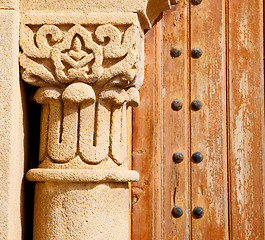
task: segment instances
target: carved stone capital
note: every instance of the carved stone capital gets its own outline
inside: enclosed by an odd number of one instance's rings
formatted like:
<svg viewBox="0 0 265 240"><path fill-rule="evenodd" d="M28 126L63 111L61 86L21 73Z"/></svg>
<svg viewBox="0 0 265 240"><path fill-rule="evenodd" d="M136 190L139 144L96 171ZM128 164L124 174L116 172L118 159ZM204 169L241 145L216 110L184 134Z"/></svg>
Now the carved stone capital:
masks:
<svg viewBox="0 0 265 240"><path fill-rule="evenodd" d="M20 44L21 48L20 63L23 70L22 75L23 80L31 84L39 86L57 86L63 88L74 82L83 82L92 85L95 89L102 88L108 85L118 85L122 88L126 88L132 86L140 87L142 83L142 68L143 60L141 48L143 48L142 33L139 27L139 22L136 14L132 13L119 13L119 17L114 13L90 13L87 15L83 14L67 13L50 14L46 13L33 13L21 15L20 36Z"/></svg>
<svg viewBox="0 0 265 240"><path fill-rule="evenodd" d="M137 15L133 13L125 13L119 14L119 18L112 13L92 14L87 15L63 14L25 14L21 16L20 39L21 52L20 57L21 72L23 80L29 83L40 87L35 96L35 100L42 105L40 150L39 163L39 170L28 171L27 178L36 181L44 181L43 174L47 173L47 180L55 179L50 177L51 172L41 169L100 169L106 172L105 180L109 178L106 169L124 172L125 168L131 178L122 178L128 181L135 181L140 177L134 173L130 174L127 164L127 128L126 111L129 106L137 106L139 102L138 88L142 85L143 78L142 69L143 59L141 51L143 47L142 34L139 24ZM36 171L41 171L37 175ZM121 180L117 176L117 181Z"/></svg>
<svg viewBox="0 0 265 240"><path fill-rule="evenodd" d="M143 82L144 56L144 29L148 29L160 12L170 7L170 0L82 0L68 1L40 0L20 0L21 13L20 24L20 65L22 79L28 83L40 87L35 94L35 101L42 106L39 160L39 167L28 171L26 176L29 181L36 181L34 211L34 239L39 240L68 239L122 240L129 239L129 204L130 200L128 182L139 180L139 174L128 167L127 150L127 109L139 105L139 89Z"/></svg>

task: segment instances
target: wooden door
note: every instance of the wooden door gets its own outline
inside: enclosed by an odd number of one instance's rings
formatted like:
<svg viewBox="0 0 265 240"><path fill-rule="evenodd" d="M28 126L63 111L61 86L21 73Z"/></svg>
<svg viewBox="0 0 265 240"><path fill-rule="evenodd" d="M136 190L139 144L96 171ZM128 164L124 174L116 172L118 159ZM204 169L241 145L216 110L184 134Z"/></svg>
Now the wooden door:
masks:
<svg viewBox="0 0 265 240"><path fill-rule="evenodd" d="M133 168L139 171L141 177L140 181L132 185L132 240L167 240L172 239L217 240L226 239L245 240L264 239L264 190L264 103L263 2L259 0L210 0L180 0L171 10L163 13L152 30L146 34L146 48L145 83L141 90L141 102L139 107L133 110ZM182 103L181 110L174 110L171 105L176 99ZM192 103L195 99L201 102L201 109L192 109ZM183 153L183 160L172 161L174 153ZM204 158L196 162L192 156L199 151ZM177 216L171 213L175 206L184 213ZM196 209L204 210L204 214L199 214Z"/></svg>

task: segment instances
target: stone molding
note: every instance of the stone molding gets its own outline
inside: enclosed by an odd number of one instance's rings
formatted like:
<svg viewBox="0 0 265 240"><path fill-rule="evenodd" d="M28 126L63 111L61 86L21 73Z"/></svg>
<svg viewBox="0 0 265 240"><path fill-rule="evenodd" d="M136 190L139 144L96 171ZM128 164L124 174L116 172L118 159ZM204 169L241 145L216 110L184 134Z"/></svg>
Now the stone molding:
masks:
<svg viewBox="0 0 265 240"><path fill-rule="evenodd" d="M42 0L20 0L20 13L31 12L36 11L49 13L52 12L59 12L66 13L70 11L80 13L115 13L116 15L122 13L136 13L141 21L142 28L146 29L150 29L155 20L159 15L163 11L170 9L171 4L176 4L179 0L127 0L75 0L75 2L70 1Z"/></svg>
<svg viewBox="0 0 265 240"><path fill-rule="evenodd" d="M32 181L47 182L103 182L101 183L108 182L122 182L137 181L139 178L139 173L135 171L121 170L90 170L84 169L78 170L74 169L68 170L70 169L44 169L38 168L40 169L32 169L28 172L26 176L28 180Z"/></svg>

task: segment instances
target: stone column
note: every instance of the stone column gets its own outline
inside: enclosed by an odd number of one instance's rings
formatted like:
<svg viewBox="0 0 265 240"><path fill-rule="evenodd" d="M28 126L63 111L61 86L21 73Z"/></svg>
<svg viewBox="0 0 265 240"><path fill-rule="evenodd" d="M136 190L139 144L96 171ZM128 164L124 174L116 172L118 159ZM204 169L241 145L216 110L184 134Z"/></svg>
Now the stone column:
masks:
<svg viewBox="0 0 265 240"><path fill-rule="evenodd" d="M20 239L22 233L21 224L23 203L21 203L22 196L21 189L24 172L24 141L22 103L22 98L20 89L18 56L19 58L19 44L18 46L19 36L18 32L19 26L19 22L18 1L14 0L5 0L0 2L0 61L1 65L0 70L0 213L0 239L5 240L11 240Z"/></svg>
<svg viewBox="0 0 265 240"><path fill-rule="evenodd" d="M20 60L22 79L26 82L40 87L35 95L35 100L42 106L39 163L39 168L30 170L26 176L29 181L37 181L35 191L34 226L34 240L66 239L123 240L129 239L130 220L129 209L129 193L128 182L139 180L139 174L129 168L127 160L127 129L126 111L129 106L137 106L139 102L139 95L138 90L142 84L143 78L143 30L151 24L159 12L170 5L168 1L137 1L133 0L107 1L47 1L21 0L20 31Z"/></svg>

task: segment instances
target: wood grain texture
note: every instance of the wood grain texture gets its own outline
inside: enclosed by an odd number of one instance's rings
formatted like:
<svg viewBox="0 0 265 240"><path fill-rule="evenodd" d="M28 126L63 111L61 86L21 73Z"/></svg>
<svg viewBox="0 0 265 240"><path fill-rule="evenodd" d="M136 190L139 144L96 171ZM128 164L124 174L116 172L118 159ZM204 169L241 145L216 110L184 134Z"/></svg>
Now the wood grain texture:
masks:
<svg viewBox="0 0 265 240"><path fill-rule="evenodd" d="M164 13L163 20L163 27L164 31L163 36L163 122L163 210L163 239L189 239L190 225L189 190L189 167L190 163L189 158L189 137L190 133L189 104L188 55L188 6L185 1L180 1L173 9ZM179 218L174 218L171 213L173 206L180 206L183 210L183 216ZM184 156L183 162L179 163L174 163L172 157L175 152L181 152ZM180 100L184 107L179 111L174 111L171 107L173 100ZM182 54L178 57L172 57L170 53L172 47L177 47L181 49Z"/></svg>
<svg viewBox="0 0 265 240"><path fill-rule="evenodd" d="M197 219L193 217L191 226L192 230L192 239L197 240L201 240L228 239L228 215L227 192L227 155L226 144L227 140L226 135L226 66L225 49L226 45L225 38L225 1L214 0L210 1L204 1L199 5L191 6L191 48L198 47L202 48L203 54L199 59L191 58L191 101L198 99L202 101L202 109L198 111L191 111L191 154L198 151L203 153L205 159L200 163L192 163L191 178L192 209L197 206L203 207L205 211L204 217Z"/></svg>
<svg viewBox="0 0 265 240"><path fill-rule="evenodd" d="M237 1L229 0L229 7L229 64L229 100L230 116L229 131L230 135L229 142L230 189L231 239L264 239L264 233L263 186L263 175L262 170L264 162L264 152L263 148L264 138L264 102L263 49L263 3L259 0L242 0L239 5Z"/></svg>
<svg viewBox="0 0 265 240"><path fill-rule="evenodd" d="M131 169L132 167L132 107L128 107L126 112L127 126L127 150L128 168ZM132 205L132 192L131 183L129 182L128 184L129 188L130 200L129 205L130 215L131 217L132 211L131 213ZM131 221L132 219L130 217L129 231L130 235L129 239L131 239L132 227Z"/></svg>
<svg viewBox="0 0 265 240"><path fill-rule="evenodd" d="M204 1L199 5L191 5L189 1L181 0L170 11L166 11L153 29L146 34L146 50L145 83L141 90L141 105L133 110L133 168L141 173L141 181L133 184L132 240L169 240L173 239L216 240L224 239L239 240L265 239L264 202L265 187L264 182L265 161L264 150L265 137L264 130L264 101L263 4L261 0L244 0L240 2L233 0L219 1L221 0ZM200 219L195 219L191 212L196 205L204 208L206 214ZM191 154L197 151L204 153L204 160L197 164L191 161ZM193 99L201 99L203 106L200 111L192 111L190 104ZM190 56L192 47L200 47L204 53L201 58L195 59ZM184 213L182 217L176 219L172 217L171 211L174 206L180 206ZM173 152L183 152L184 162L177 164L172 161ZM181 111L172 111L171 104L173 100L180 100L183 104ZM179 47L182 52L180 57L174 58L169 54L172 47Z"/></svg>
<svg viewBox="0 0 265 240"><path fill-rule="evenodd" d="M140 173L140 181L132 184L133 195L132 206L132 240L139 240L161 239L162 229L162 213L162 165L161 150L162 146L161 137L162 108L161 93L161 62L158 60L161 59L161 46L162 36L159 35L161 24L159 20L155 27L146 34L145 41L145 55L146 59L145 70L145 79L144 84L140 90L140 96L141 102L138 108L133 108L133 169Z"/></svg>
<svg viewBox="0 0 265 240"><path fill-rule="evenodd" d="M141 102L139 106L133 109L133 151L132 155L133 159L133 169L138 171L140 174L140 181L132 184L132 240L145 239L143 240L152 239L153 203L152 199L153 197L153 128L152 124L153 118L153 91L152 82L155 76L154 67L155 58L148 57L150 63L145 66L145 79L144 84L140 90ZM146 43L145 48L147 53L153 54L155 51L155 34L153 29L146 34Z"/></svg>
<svg viewBox="0 0 265 240"><path fill-rule="evenodd" d="M162 227L163 223L162 215L163 207L163 181L162 177L163 171L163 154L162 156L163 148L163 138L162 140L163 132L163 118L162 81L162 67L163 63L162 54L162 44L163 40L162 29L162 22L160 17L157 24L156 29L156 35L155 42L156 50L155 73L155 79L153 79L153 94L154 98L153 119L153 152L154 156L153 160L154 168L153 176L154 180L153 195L153 239L162 239L163 229Z"/></svg>

